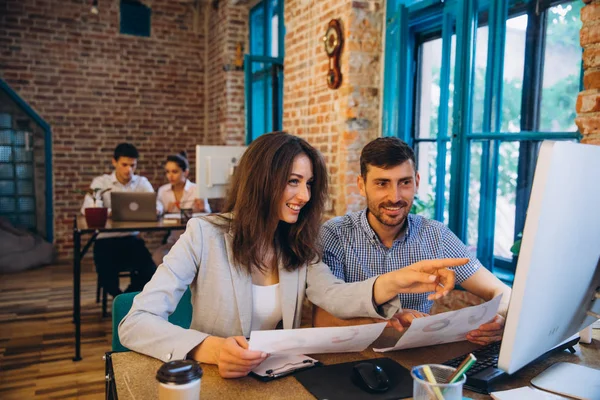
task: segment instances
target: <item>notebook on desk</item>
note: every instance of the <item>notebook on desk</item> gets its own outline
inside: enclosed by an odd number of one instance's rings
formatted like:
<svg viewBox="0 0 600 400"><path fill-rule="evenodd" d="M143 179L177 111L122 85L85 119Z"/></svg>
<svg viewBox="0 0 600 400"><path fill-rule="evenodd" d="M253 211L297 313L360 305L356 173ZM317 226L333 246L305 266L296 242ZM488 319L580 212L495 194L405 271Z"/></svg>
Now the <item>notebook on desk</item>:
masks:
<svg viewBox="0 0 600 400"><path fill-rule="evenodd" d="M111 192L112 220L115 221L156 221L157 219L156 201L157 195L153 192Z"/></svg>
<svg viewBox="0 0 600 400"><path fill-rule="evenodd" d="M181 213L165 213L163 216L164 219L171 219L176 220L181 219ZM192 217L198 217L206 215L209 215L209 213L205 213L199 212L198 213L194 213L193 212Z"/></svg>

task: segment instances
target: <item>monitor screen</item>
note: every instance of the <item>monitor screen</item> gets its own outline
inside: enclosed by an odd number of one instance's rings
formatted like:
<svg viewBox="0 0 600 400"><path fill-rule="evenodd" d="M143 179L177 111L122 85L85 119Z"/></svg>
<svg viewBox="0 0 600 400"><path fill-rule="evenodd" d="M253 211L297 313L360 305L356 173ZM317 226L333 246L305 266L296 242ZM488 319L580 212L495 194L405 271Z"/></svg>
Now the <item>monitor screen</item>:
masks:
<svg viewBox="0 0 600 400"><path fill-rule="evenodd" d="M231 177L240 159L246 148L245 146L208 146L196 145L196 179L198 194L198 198L206 199L225 198L227 189Z"/></svg>
<svg viewBox="0 0 600 400"><path fill-rule="evenodd" d="M498 364L499 368L510 374L526 365L595 321L592 313L600 314L600 300L594 301L600 282L600 146L587 145L569 142L547 142L542 143L538 158L515 277Z"/></svg>

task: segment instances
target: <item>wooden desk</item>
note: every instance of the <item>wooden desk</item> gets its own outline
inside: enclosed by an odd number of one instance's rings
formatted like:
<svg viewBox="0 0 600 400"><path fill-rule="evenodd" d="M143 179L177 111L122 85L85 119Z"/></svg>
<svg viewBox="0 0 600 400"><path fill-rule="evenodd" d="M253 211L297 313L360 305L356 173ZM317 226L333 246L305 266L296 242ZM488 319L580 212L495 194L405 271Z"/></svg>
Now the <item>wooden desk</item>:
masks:
<svg viewBox="0 0 600 400"><path fill-rule="evenodd" d="M292 375L269 382L262 382L250 377L235 379L222 379L218 374L217 366L212 365L203 365L204 375L202 379L201 400L220 399L258 399L262 400L273 399L312 399L313 397ZM119 400L142 399L156 399L158 395L157 383L154 376L161 365L161 361L133 352L112 353L111 358L114 373L111 377L114 381ZM473 350L479 346L467 342L449 344L385 353L375 353L371 350L372 346L360 353L311 355L327 365L383 357L390 357L407 368L426 363L440 363ZM523 369L500 384L498 390L527 386L530 380L554 363L564 361L600 368L600 331L595 329L593 342L588 345L577 345L575 355L566 351L556 353ZM465 390L463 395L475 399L490 399L490 396ZM376 341L378 345L389 340L384 339Z"/></svg>
<svg viewBox="0 0 600 400"><path fill-rule="evenodd" d="M92 228L88 227L84 216L79 215L74 218L73 237L73 300L73 319L75 327L75 355L73 359L75 362L81 360L81 311L80 306L81 298L81 261L97 237L99 233L131 232L140 231L148 232L153 231L169 231L175 229L185 229L185 224L181 224L179 220L173 220L177 223L166 223L162 220L147 222L116 222L109 219L104 228ZM81 243L81 237L85 234L93 234L82 248Z"/></svg>

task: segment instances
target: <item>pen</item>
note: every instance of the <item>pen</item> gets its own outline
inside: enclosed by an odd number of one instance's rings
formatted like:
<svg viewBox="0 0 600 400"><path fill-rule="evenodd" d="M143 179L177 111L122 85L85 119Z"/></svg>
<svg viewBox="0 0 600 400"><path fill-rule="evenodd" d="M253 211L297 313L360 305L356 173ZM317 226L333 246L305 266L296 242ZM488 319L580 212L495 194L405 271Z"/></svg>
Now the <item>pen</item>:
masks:
<svg viewBox="0 0 600 400"><path fill-rule="evenodd" d="M426 390L428 394L428 398L435 400L436 400L436 395L428 385L423 385L423 386ZM416 367L413 371L414 375L419 379L425 381L427 381Z"/></svg>
<svg viewBox="0 0 600 400"><path fill-rule="evenodd" d="M427 379L427 381L433 385L432 388L438 400L444 400L444 398L441 391L440 391L439 387L435 386L437 382L428 364L423 366L423 371Z"/></svg>
<svg viewBox="0 0 600 400"><path fill-rule="evenodd" d="M419 369L414 369L413 371L416 377L422 380L426 380L425 379L418 370Z"/></svg>
<svg viewBox="0 0 600 400"><path fill-rule="evenodd" d="M450 376L449 381L450 384L454 383L461 379L463 374L465 374L473 365L477 360L475 356L471 352L467 356L456 369L454 373Z"/></svg>

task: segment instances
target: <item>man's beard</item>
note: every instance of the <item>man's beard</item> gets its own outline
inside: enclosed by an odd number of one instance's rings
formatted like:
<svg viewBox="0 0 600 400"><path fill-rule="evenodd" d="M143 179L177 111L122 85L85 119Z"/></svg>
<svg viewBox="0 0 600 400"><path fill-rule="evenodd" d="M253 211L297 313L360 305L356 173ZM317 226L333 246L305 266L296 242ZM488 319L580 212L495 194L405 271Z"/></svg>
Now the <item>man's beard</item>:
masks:
<svg viewBox="0 0 600 400"><path fill-rule="evenodd" d="M412 206L412 202L408 202L401 200L395 203L390 202L382 203L372 206L367 197L368 208L369 212L382 224L391 227L395 227L401 225L403 225L409 213ZM390 216L386 214L382 210L383 207L400 207L400 213L395 216Z"/></svg>

